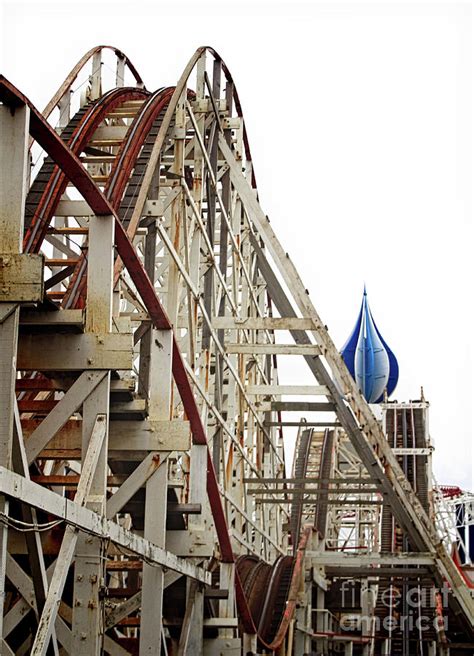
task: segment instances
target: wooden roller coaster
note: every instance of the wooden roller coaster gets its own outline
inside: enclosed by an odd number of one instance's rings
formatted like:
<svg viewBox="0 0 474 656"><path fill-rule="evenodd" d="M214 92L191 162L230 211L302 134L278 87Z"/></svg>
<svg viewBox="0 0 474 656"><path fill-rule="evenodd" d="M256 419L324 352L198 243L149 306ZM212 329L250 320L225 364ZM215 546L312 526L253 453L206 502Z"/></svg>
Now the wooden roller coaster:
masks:
<svg viewBox="0 0 474 656"><path fill-rule="evenodd" d="M374 656L473 653L474 604L465 574L451 557L451 539L436 528L426 401L383 405L383 421L377 419L350 376L288 254L279 242L259 202L255 174L240 100L231 74L220 56L209 47L196 50L175 86L149 92L131 61L119 49L102 46L90 50L74 67L42 113L7 79L0 77L1 156L0 221L0 631L1 654L208 654L361 654ZM284 385L277 374L278 357L304 358L314 385ZM286 473L282 433L290 423L298 432L291 478ZM293 412L317 418L288 422L283 417ZM416 623L407 628L392 621L407 616Z"/></svg>

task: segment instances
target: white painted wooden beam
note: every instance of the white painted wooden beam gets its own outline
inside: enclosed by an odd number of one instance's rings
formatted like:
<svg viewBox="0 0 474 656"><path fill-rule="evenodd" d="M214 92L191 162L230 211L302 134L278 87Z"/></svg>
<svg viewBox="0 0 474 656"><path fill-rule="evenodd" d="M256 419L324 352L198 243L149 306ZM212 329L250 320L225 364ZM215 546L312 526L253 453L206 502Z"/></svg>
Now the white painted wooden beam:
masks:
<svg viewBox="0 0 474 656"><path fill-rule="evenodd" d="M283 355L321 355L321 350L319 346L315 345L279 344L274 344L266 343L262 344L250 343L234 343L226 342L225 346L227 353L254 355L264 355L268 354Z"/></svg>
<svg viewBox="0 0 474 656"><path fill-rule="evenodd" d="M14 111L6 105L0 105L0 172L1 176L0 193L0 252L4 256L10 254L16 258L21 254L24 229L24 212L28 163L27 151L28 147L29 110L27 106L17 107ZM16 356L18 337L19 315L19 307L16 303L0 302L0 466L11 467L15 400ZM7 526L4 522L0 527L0 638L3 634L3 614L5 591L5 569L8 535ZM0 512L8 516L8 501L0 494ZM0 275L0 282L3 278L3 266ZM8 299L8 293L4 293L4 300ZM10 292L9 285L6 290Z"/></svg>
<svg viewBox="0 0 474 656"><path fill-rule="evenodd" d="M315 324L313 320L308 318L280 317L271 317L249 318L242 319L235 317L213 317L212 322L213 328L217 329L248 330L284 330L288 331L293 330L314 330Z"/></svg>
<svg viewBox="0 0 474 656"><path fill-rule="evenodd" d="M246 388L246 393L252 396L263 395L284 395L307 396L327 396L329 392L326 386L321 385L317 386L313 385L277 385L248 385Z"/></svg>
<svg viewBox="0 0 474 656"><path fill-rule="evenodd" d="M132 370L133 358L133 337L130 333L70 334L52 334L33 335L21 335L19 340L18 355L18 369L28 371L69 371L100 370ZM68 357L64 358L64 353L68 353Z"/></svg>
<svg viewBox="0 0 474 656"><path fill-rule="evenodd" d="M64 520L68 524L85 532L111 541L139 556L144 557L148 561L196 579L205 584L211 584L211 577L209 572L193 566L184 559L179 558L136 534L124 529L111 520L104 520L96 513L78 504L16 474L0 466L0 492Z"/></svg>

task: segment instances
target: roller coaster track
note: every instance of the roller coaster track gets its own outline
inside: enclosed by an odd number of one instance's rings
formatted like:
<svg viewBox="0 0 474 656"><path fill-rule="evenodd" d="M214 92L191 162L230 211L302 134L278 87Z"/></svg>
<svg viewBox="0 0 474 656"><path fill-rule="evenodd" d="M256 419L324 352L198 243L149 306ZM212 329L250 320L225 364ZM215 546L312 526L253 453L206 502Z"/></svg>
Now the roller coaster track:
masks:
<svg viewBox="0 0 474 656"><path fill-rule="evenodd" d="M280 245L259 203L254 170L240 101L230 72L216 51L202 47L192 56L176 86L147 92L135 67L120 50L103 45L88 52L72 70L42 114L10 81L0 78L3 126L9 131L1 150L5 184L2 255L1 323L5 335L1 374L12 383L0 392L5 412L0 467L1 538L0 597L4 599L3 652L58 653L58 643L68 653L201 653L202 647L235 653L291 648L291 632L308 562L306 555L315 535L325 540L331 506L336 431L300 430L290 498L266 504L252 487L255 483L271 494L271 482L285 484L275 330L288 330L296 343L284 348L305 359L318 384L316 393L327 399L315 409L334 413L363 469L414 549L432 555L431 576L438 586L447 579L452 592L452 605L467 631L472 631L473 603L467 587L429 520L426 497L413 493L413 472L404 472L371 411L355 385L315 309L293 263ZM67 122L64 118L73 82L90 62L89 93ZM24 198L27 147L33 139L48 155ZM102 92L101 59L109 51L117 57L117 87ZM304 479L318 478L317 499L307 510ZM47 121L58 106L62 112L57 132ZM30 533L8 541L6 537L22 527ZM125 86L126 69L138 86ZM287 555L290 535L294 555ZM46 536L40 541L38 523Z"/></svg>
<svg viewBox="0 0 474 656"><path fill-rule="evenodd" d="M422 449L427 447L425 436L426 434L422 421L422 412L412 409L395 409L387 413L386 422L387 439L394 449L418 448ZM430 513L428 493L428 487L427 456L399 456L400 463L422 504L426 512ZM381 531L381 551L386 552L394 552L409 551L410 547L391 514L389 508L385 507L382 512ZM382 596L387 591L389 595L394 597L408 584L401 579L392 578L381 592ZM423 580L421 576L417 581L411 583L412 587L415 583L421 598L427 598L426 591L426 581L423 589ZM392 649L393 653L403 653L402 641L395 636L391 636L393 644ZM433 613L433 609L426 608L420 603L418 614ZM378 613L383 617L387 614L387 608L377 608Z"/></svg>
<svg viewBox="0 0 474 656"><path fill-rule="evenodd" d="M417 551L410 544L405 533L394 519L390 506L383 504L380 513L362 515L364 502L377 503L370 486L370 478L359 479L361 462L352 453L347 454L346 436L338 429L319 432L303 423L296 439L293 473L294 483L291 510L291 536L294 543L302 522L307 524L312 514L320 543L318 557L331 566L331 553L337 552L346 556L346 563L359 563L359 574L362 574L359 557L353 553L368 555L372 553L370 572L372 579L377 581L377 602L374 606L375 626L371 633L376 653L406 656L423 653L427 643L436 640L436 623L441 622L449 627L450 642L460 645L459 640L468 634L469 628L459 623L456 614L456 604L435 604L436 581L432 571L421 566L410 571L403 567L405 559ZM399 406L395 403L384 406L384 427L388 441L397 455L398 460L427 514L433 515L433 501L429 483L430 469L429 462L430 446L427 441L426 406L423 402L403 404ZM358 566L354 564L356 570L329 567L325 575L344 579L352 585ZM378 569L377 559L388 554L401 557L388 569ZM472 588L472 583L461 564L455 547L453 558L468 588ZM397 616L413 618L408 626L391 623ZM339 610L337 602L328 600L328 609L337 614ZM360 495L358 503L354 497L354 491ZM367 535L367 526L374 534ZM353 535L347 533L351 524ZM311 494L317 494L316 503Z"/></svg>

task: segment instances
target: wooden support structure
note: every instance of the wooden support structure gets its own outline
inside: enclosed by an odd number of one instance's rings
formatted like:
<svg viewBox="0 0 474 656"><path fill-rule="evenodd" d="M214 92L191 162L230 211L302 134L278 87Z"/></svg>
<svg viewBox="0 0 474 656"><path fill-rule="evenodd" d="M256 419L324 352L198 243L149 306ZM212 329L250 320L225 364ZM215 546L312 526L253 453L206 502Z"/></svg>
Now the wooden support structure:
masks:
<svg viewBox="0 0 474 656"><path fill-rule="evenodd" d="M42 114L10 82L0 77L0 490L0 629L3 654L159 654L327 653L329 644L343 641L346 654L390 649L395 637L377 630L377 590L436 589L441 596L443 580L450 586L449 601L438 602L438 617L448 612L473 640L474 606L466 583L446 548L448 537L435 529L429 435L409 444L387 439L398 413L419 413L427 426L425 401L384 407L384 425L377 420L347 370L313 304L295 266L277 238L259 202L244 119L232 75L220 57L210 48L198 48L175 86L148 93L136 69L123 52L95 47L79 61ZM329 606L339 578L346 582L359 573L355 614L367 616L369 625L342 635ZM308 377L287 385L277 369L280 356L307 363ZM34 140L48 155L38 175L28 178L28 144ZM384 551L379 527L388 521L400 545ZM297 433L293 472L285 461L284 436ZM427 502L410 479L412 468L427 479ZM102 72L108 57L116 57L112 90ZM89 81L82 95L74 94L74 82L82 70ZM47 121L59 112L57 131ZM428 635L431 650L441 634Z"/></svg>

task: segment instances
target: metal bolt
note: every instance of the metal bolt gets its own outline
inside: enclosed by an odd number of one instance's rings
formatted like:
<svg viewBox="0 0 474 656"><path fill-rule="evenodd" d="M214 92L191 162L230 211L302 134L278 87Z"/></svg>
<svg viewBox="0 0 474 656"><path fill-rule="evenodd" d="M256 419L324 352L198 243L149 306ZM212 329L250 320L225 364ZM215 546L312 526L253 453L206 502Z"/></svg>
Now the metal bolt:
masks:
<svg viewBox="0 0 474 656"><path fill-rule="evenodd" d="M77 581L81 581L83 580L83 576L82 574L78 574L76 578Z"/></svg>
<svg viewBox="0 0 474 656"><path fill-rule="evenodd" d="M85 641L87 637L87 634L85 633L81 633L80 639L83 641Z"/></svg>
<svg viewBox="0 0 474 656"><path fill-rule="evenodd" d="M89 579L91 583L96 583L98 579L98 576L95 574L91 575L90 575Z"/></svg>

